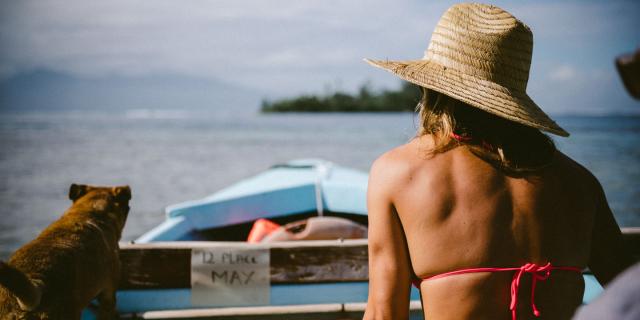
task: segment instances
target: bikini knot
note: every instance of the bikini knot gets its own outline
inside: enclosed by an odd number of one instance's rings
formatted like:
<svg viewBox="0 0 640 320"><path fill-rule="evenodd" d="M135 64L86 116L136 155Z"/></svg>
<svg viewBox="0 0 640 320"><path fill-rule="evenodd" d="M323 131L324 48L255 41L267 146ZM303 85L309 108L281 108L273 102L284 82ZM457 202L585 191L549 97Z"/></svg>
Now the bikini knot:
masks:
<svg viewBox="0 0 640 320"><path fill-rule="evenodd" d="M525 273L530 273L532 277L531 296L531 302L533 314L537 317L539 317L540 313L535 304L534 299L536 284L538 280L543 281L548 279L551 273L552 267L550 262L543 266L540 266L534 263L527 263L519 268L513 277L511 285L511 298L510 309L512 313L512 319L516 320L517 297L521 279Z"/></svg>

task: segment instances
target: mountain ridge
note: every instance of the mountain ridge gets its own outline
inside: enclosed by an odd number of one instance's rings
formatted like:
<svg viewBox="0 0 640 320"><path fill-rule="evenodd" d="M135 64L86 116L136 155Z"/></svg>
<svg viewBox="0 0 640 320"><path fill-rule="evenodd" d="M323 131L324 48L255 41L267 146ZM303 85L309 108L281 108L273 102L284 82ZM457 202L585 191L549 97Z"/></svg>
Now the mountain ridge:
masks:
<svg viewBox="0 0 640 320"><path fill-rule="evenodd" d="M229 110L230 108L248 112L256 112L259 107L261 93L255 90L213 79L174 75L130 76L81 77L65 73L42 69L26 73L22 73L0 80L0 111L34 111L79 110L181 109L198 110L221 109Z"/></svg>

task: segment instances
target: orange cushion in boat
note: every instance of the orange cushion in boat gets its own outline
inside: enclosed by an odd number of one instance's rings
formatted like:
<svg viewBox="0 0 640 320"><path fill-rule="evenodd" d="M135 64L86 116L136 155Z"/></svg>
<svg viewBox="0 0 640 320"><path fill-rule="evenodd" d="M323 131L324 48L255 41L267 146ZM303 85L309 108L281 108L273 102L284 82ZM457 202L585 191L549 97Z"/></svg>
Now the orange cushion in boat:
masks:
<svg viewBox="0 0 640 320"><path fill-rule="evenodd" d="M367 238L367 227L345 218L333 217L328 217L315 217L291 223L277 229L263 238L260 242L290 241L295 240L324 240L347 239L354 239Z"/></svg>
<svg viewBox="0 0 640 320"><path fill-rule="evenodd" d="M271 233L280 228L280 225L267 219L262 218L255 221L253 226L248 236L247 242L252 243L256 243L261 242L262 239Z"/></svg>

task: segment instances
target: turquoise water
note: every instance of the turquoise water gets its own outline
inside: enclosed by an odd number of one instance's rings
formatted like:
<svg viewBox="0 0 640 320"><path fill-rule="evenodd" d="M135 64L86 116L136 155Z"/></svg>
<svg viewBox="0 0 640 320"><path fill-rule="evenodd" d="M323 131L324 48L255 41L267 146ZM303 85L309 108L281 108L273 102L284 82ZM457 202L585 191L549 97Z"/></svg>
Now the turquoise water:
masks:
<svg viewBox="0 0 640 320"><path fill-rule="evenodd" d="M170 204L206 196L240 179L251 176L275 164L297 158L323 158L342 165L366 171L374 159L383 152L410 139L415 131L413 114L325 114L247 115L240 117L210 113L190 113L178 111L155 112L140 110L119 114L77 113L50 113L0 114L0 201L3 211L0 221L0 259L5 259L12 251L34 237L70 205L67 194L70 183L109 184L130 184L133 190L132 208L123 236L125 240L134 238L162 221L164 207ZM617 220L623 226L640 226L640 146L640 117L557 117L558 122L573 135L569 139L555 138L559 148L589 168L602 183Z"/></svg>

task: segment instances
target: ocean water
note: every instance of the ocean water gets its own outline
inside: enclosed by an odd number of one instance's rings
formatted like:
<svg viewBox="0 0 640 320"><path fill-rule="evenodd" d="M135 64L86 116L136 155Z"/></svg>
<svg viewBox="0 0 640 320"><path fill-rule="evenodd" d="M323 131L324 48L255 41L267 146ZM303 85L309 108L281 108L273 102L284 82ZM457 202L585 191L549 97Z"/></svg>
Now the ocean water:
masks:
<svg viewBox="0 0 640 320"><path fill-rule="evenodd" d="M414 117L411 113L388 114L315 114L247 115L237 116L198 112L136 110L119 113L91 113L81 112L0 114L0 259L6 259L14 250L36 236L43 228L60 216L70 204L67 196L70 183L109 185L129 184L133 191L130 214L122 240L134 239L163 220L165 206L179 202L204 197L232 183L260 172L275 164L298 158L322 158L346 166L366 171L374 159L388 149L408 141L415 133ZM569 139L554 138L559 148L591 170L601 182L619 225L640 227L640 117L555 117L559 123L573 135Z"/></svg>

